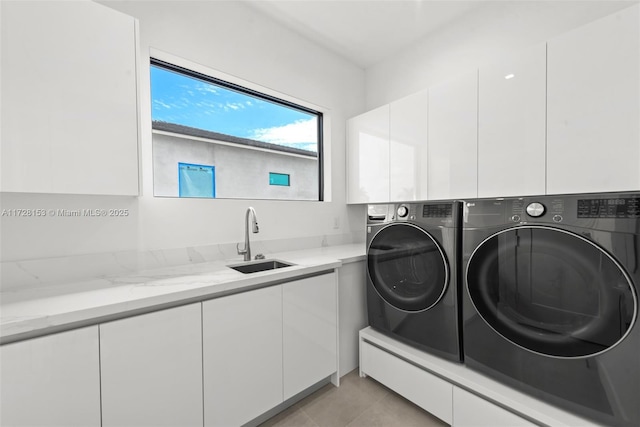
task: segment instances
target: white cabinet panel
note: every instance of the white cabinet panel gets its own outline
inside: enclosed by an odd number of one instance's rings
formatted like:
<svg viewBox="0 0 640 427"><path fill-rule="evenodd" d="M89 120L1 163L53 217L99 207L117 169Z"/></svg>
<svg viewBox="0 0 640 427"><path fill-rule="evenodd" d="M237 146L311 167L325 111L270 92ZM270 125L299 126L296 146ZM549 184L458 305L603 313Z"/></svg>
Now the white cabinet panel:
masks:
<svg viewBox="0 0 640 427"><path fill-rule="evenodd" d="M427 91L423 91L390 103L390 147L389 152L390 186L389 201L423 200L427 199L427 128L428 96Z"/></svg>
<svg viewBox="0 0 640 427"><path fill-rule="evenodd" d="M202 358L201 307L199 303L110 322L100 325L100 348L101 358L103 426L203 426L202 395Z"/></svg>
<svg viewBox="0 0 640 427"><path fill-rule="evenodd" d="M546 132L546 44L540 44L524 50L513 56L480 68L479 73L478 170L478 197L494 197L545 194Z"/></svg>
<svg viewBox="0 0 640 427"><path fill-rule="evenodd" d="M478 119L477 90L477 72L473 72L461 76L429 89L428 140L428 195L431 200L440 199L477 197L477 123Z"/></svg>
<svg viewBox="0 0 640 427"><path fill-rule="evenodd" d="M447 423L451 424L453 411L452 391L453 385L426 371L366 342L362 341L361 348L361 371L373 378Z"/></svg>
<svg viewBox="0 0 640 427"><path fill-rule="evenodd" d="M203 334L205 426L239 426L251 420L279 404L283 402L282 313L282 286L273 286L220 298L203 302Z"/></svg>
<svg viewBox="0 0 640 427"><path fill-rule="evenodd" d="M0 369L1 377L0 400L0 424L4 426L100 426L100 382L99 359L98 326L85 328L0 346Z"/></svg>
<svg viewBox="0 0 640 427"><path fill-rule="evenodd" d="M548 44L548 67L547 194L561 193L633 190L640 190L640 74L640 6L636 5L552 39Z"/></svg>
<svg viewBox="0 0 640 427"><path fill-rule="evenodd" d="M347 125L347 195L348 203L363 203L384 202L389 200L389 105L385 105L348 120Z"/></svg>
<svg viewBox="0 0 640 427"><path fill-rule="evenodd" d="M453 427L523 427L534 426L537 425L486 400L458 387L453 387Z"/></svg>
<svg viewBox="0 0 640 427"><path fill-rule="evenodd" d="M138 195L138 145L135 19L92 1L1 2L2 75L1 150L1 191L17 192Z"/></svg>
<svg viewBox="0 0 640 427"><path fill-rule="evenodd" d="M339 316L339 371L340 378L359 366L359 345L358 332L368 325L366 302L366 292L365 265L364 261L343 264L338 270Z"/></svg>
<svg viewBox="0 0 640 427"><path fill-rule="evenodd" d="M283 291L283 333L284 401L337 371L337 287L336 274L332 273L286 283L282 285Z"/></svg>

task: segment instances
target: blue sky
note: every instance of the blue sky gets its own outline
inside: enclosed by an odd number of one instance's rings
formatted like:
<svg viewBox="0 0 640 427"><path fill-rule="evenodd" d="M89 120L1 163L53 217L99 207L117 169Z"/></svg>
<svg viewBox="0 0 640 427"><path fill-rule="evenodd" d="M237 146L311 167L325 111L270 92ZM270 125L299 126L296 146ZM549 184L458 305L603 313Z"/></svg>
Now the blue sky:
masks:
<svg viewBox="0 0 640 427"><path fill-rule="evenodd" d="M151 66L152 120L163 121L276 144L317 151L317 118L313 115L287 108L196 79L158 67Z"/></svg>

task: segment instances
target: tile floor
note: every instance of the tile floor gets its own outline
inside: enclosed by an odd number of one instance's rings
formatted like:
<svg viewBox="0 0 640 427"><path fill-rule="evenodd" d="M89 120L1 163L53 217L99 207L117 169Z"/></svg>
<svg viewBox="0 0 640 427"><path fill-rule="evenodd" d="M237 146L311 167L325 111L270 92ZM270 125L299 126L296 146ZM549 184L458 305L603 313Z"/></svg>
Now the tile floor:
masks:
<svg viewBox="0 0 640 427"><path fill-rule="evenodd" d="M281 413L263 423L261 427L385 427L410 427L414 426L429 427L440 427L448 425L369 377L360 379L357 369L341 378L341 386L337 388L329 384Z"/></svg>

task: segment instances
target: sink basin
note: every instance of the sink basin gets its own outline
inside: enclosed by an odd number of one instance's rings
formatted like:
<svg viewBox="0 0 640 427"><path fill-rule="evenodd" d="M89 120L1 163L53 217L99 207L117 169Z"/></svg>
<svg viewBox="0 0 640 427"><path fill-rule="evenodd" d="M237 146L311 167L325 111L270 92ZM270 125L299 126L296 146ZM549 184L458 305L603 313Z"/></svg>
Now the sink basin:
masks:
<svg viewBox="0 0 640 427"><path fill-rule="evenodd" d="M238 264L230 265L226 266L235 270L246 274L251 273L266 271L292 266L293 264L278 260L259 260Z"/></svg>

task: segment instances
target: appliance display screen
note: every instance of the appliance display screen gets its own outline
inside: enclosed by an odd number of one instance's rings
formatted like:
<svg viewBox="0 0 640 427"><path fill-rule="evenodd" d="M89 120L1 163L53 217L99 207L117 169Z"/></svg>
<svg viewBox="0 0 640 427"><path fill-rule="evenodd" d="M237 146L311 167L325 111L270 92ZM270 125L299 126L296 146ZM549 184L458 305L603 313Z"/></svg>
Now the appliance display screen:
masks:
<svg viewBox="0 0 640 427"><path fill-rule="evenodd" d="M636 218L640 216L640 199L634 198L612 198L610 199L582 199L578 200L577 213L577 218Z"/></svg>
<svg viewBox="0 0 640 427"><path fill-rule="evenodd" d="M452 204L428 204L423 206L423 218L447 218L452 216Z"/></svg>

